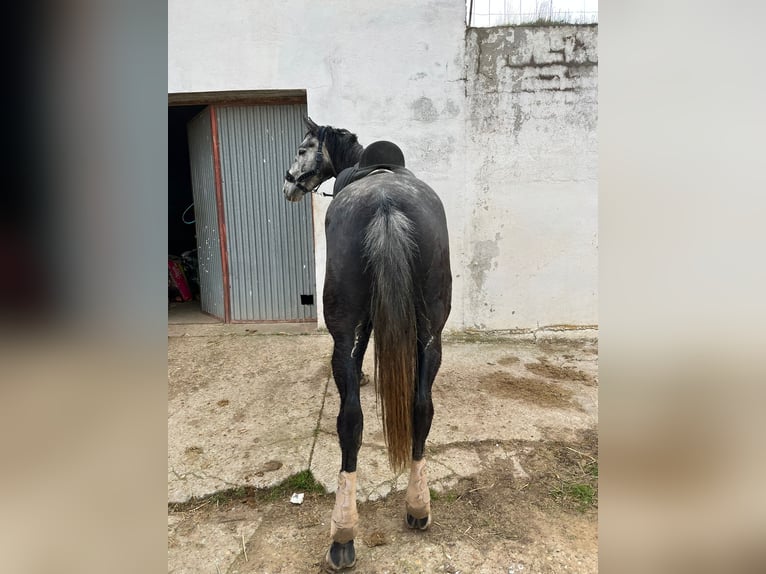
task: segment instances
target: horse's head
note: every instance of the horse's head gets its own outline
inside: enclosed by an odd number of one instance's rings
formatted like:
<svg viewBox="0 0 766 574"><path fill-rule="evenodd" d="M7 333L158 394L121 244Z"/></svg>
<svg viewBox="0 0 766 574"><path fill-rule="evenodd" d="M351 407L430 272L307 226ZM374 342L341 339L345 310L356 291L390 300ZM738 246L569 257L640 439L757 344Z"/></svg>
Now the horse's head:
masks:
<svg viewBox="0 0 766 574"><path fill-rule="evenodd" d="M325 142L326 132L329 128L319 126L309 118L304 118L308 130L298 149L294 162L286 173L283 189L283 193L288 200L294 202L300 201L306 193L313 192L322 183L335 174Z"/></svg>

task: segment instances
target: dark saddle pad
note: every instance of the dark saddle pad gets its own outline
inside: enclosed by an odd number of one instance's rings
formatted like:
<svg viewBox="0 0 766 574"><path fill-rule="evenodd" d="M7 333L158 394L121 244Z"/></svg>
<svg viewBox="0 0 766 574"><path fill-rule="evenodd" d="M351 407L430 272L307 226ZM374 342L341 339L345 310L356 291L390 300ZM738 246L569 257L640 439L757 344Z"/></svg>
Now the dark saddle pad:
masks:
<svg viewBox="0 0 766 574"><path fill-rule="evenodd" d="M396 172L406 172L404 156L400 148L394 143L387 141L378 141L372 143L365 148L357 164L342 171L337 175L333 190L334 195L338 193L346 186L378 170L384 169Z"/></svg>

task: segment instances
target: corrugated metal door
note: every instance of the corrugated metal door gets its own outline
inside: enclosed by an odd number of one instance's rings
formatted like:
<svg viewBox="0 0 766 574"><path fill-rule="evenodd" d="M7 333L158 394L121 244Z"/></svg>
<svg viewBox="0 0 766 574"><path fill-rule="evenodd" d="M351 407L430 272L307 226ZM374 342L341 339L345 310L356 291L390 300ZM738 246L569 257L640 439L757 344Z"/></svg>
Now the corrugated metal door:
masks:
<svg viewBox="0 0 766 574"><path fill-rule="evenodd" d="M229 275L231 320L236 321L307 321L316 320L315 269L311 196L299 203L287 202L282 193L284 173L292 161L305 129L301 120L306 114L306 105L265 105L261 106L215 106L218 130Z"/></svg>
<svg viewBox="0 0 766 574"><path fill-rule="evenodd" d="M210 108L207 108L189 122L187 128L189 146L198 254L201 307L203 311L223 320L225 316L222 258L216 199L214 158Z"/></svg>

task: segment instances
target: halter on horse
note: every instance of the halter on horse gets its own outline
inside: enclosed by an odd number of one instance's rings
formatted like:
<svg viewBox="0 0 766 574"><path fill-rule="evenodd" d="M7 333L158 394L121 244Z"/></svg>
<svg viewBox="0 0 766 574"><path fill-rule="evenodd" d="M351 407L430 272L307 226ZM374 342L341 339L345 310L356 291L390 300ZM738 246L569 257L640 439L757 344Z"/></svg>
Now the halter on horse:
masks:
<svg viewBox="0 0 766 574"><path fill-rule="evenodd" d="M325 135L325 128L320 128L317 138L317 148L314 161L315 167L309 171L304 172L299 175L297 179L287 170L285 177L285 181L293 184L304 194L316 191L318 185L311 189L307 189L303 184L303 182L315 176L321 176L320 168L324 165L324 156L323 152Z"/></svg>
<svg viewBox="0 0 766 574"><path fill-rule="evenodd" d="M357 457L362 441L363 419L359 393L363 358L373 329L375 333L375 384L379 398L390 465L397 473L410 466L405 518L408 527L425 531L431 523L430 498L427 481L424 452L434 413L431 388L441 363L441 334L451 308L451 278L448 235L444 209L436 193L404 167L404 159L398 147L388 142L377 142L364 149L351 132L326 126L319 126L307 118L308 131L300 145L294 162L286 174L283 192L288 201L298 201L331 177L336 177L335 196L326 214L327 264L323 297L325 321L334 341L332 367L341 402L337 423L342 458L331 525L332 542L325 559L328 567L337 570L355 565L354 539L357 533L356 484Z"/></svg>

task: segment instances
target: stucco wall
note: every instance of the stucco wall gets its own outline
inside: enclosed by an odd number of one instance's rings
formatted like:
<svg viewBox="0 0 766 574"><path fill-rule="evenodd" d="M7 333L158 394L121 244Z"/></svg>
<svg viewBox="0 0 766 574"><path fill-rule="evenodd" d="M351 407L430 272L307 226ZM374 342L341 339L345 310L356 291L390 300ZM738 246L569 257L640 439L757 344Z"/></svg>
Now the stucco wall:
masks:
<svg viewBox="0 0 766 574"><path fill-rule="evenodd" d="M597 97L597 26L553 26L549 27L512 27L468 30L466 36L466 158L466 206L472 221L464 239L466 243L464 316L466 325L489 329L526 328L556 324L588 325L597 323L597 202L598 196Z"/></svg>
<svg viewBox="0 0 766 574"><path fill-rule="evenodd" d="M464 168L462 146L465 128L463 110L464 2L452 0L431 0L415 3L399 0L384 3L365 1L306 2L293 0L271 3L231 0L212 2L204 0L169 0L169 93L232 90L306 89L309 113L316 122L347 128L357 134L363 145L379 139L392 139L403 149L409 166L444 197L454 242L461 244L465 219L457 204L463 193ZM314 196L317 267L317 290L321 294L325 265L324 214L331 198ZM459 311L451 318L456 327L463 323ZM462 298L461 284L455 284L455 300ZM321 295L318 309L322 323ZM293 158L285 158L285 170Z"/></svg>
<svg viewBox="0 0 766 574"><path fill-rule="evenodd" d="M378 139L396 140L406 155L408 166L438 192L445 205L450 233L454 281L453 310L447 327L526 328L558 323L595 324L596 250L595 28L540 29L533 35L508 28L494 34L465 28L465 3L461 0L392 1L385 3L362 1L252 3L246 0L203 1L169 0L169 93L210 91L306 89L309 113L316 122L351 129L364 145ZM500 61L544 63L543 54L556 54L543 38L552 33L550 42L562 42L563 58L585 50L578 43L563 39L570 29L588 43L589 65L579 69L581 83L575 91L567 88L570 76L555 91L550 88L556 80L533 77L526 67L501 69ZM330 198L314 196L315 241L317 260L317 293L321 295L326 255L323 222ZM320 295L318 312L323 325ZM293 158L285 158L284 170Z"/></svg>

